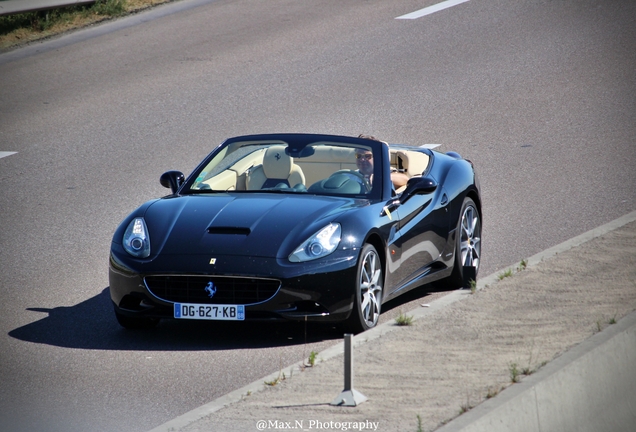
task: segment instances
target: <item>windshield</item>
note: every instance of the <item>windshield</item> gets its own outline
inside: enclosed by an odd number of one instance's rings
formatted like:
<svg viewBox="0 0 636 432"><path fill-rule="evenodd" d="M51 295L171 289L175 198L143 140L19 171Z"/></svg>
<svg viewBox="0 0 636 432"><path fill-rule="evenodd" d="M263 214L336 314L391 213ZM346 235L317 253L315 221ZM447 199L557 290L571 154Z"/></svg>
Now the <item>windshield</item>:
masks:
<svg viewBox="0 0 636 432"><path fill-rule="evenodd" d="M243 141L233 142L223 147L200 168L186 193L195 193L221 191L226 192L255 192L259 191L347 196L366 196L375 188L380 188L381 169L374 164L374 160L381 160L380 156L374 154L371 146L347 143L322 141L291 147L288 143L277 140L268 141Z"/></svg>

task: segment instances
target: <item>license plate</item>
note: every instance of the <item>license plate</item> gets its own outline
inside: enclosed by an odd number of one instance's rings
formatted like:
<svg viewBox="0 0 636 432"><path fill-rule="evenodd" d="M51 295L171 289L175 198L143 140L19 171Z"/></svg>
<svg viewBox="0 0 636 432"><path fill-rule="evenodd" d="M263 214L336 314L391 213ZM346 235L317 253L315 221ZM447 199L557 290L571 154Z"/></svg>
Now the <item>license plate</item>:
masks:
<svg viewBox="0 0 636 432"><path fill-rule="evenodd" d="M245 307L242 305L210 305L200 304L174 303L174 318L181 319L212 320L245 320Z"/></svg>

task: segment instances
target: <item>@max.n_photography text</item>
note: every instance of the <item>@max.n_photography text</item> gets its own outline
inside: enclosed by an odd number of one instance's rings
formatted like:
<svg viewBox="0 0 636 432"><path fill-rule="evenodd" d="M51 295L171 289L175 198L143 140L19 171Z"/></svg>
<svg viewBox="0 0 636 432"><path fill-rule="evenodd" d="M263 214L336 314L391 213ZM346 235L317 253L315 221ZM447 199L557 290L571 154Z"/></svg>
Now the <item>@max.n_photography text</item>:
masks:
<svg viewBox="0 0 636 432"><path fill-rule="evenodd" d="M311 431L315 430L322 431L377 431L380 422L364 421L330 421L308 420L280 421L282 420L260 420L256 422L256 429L259 431L283 431L287 430L306 431Z"/></svg>

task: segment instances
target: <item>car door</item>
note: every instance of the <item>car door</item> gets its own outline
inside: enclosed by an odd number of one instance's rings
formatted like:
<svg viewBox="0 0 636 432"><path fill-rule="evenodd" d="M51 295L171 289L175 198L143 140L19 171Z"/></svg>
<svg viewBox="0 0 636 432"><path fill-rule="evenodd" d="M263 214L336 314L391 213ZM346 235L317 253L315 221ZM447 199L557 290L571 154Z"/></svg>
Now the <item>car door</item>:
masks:
<svg viewBox="0 0 636 432"><path fill-rule="evenodd" d="M430 265L441 256L447 241L449 200L443 188L431 193L423 195L415 195L397 208L394 213L399 221L395 226L395 232L389 246L387 276L388 296L392 295L403 289L414 287L419 279L430 271Z"/></svg>

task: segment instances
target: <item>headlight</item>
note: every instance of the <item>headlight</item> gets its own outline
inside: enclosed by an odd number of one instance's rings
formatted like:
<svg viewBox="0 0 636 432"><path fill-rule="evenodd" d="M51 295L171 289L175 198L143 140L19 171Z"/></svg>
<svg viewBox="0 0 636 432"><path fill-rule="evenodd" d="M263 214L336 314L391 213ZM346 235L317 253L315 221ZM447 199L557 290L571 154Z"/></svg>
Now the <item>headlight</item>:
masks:
<svg viewBox="0 0 636 432"><path fill-rule="evenodd" d="M331 223L316 233L303 243L288 257L291 262L301 262L308 261L320 258L330 254L337 248L341 238L341 228L339 224L335 223Z"/></svg>
<svg viewBox="0 0 636 432"><path fill-rule="evenodd" d="M126 230L123 237L123 246L126 251L133 256L139 258L147 258L150 254L150 241L147 228L144 219L139 217L132 220Z"/></svg>

